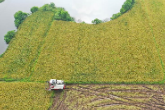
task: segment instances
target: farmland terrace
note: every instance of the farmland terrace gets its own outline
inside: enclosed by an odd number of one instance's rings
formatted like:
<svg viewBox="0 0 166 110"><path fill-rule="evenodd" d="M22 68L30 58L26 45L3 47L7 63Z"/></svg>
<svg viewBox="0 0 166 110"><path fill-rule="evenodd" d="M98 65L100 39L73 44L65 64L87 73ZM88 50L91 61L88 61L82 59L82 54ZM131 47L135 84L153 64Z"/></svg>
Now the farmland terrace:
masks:
<svg viewBox="0 0 166 110"><path fill-rule="evenodd" d="M165 90L164 86L165 82L165 11L164 13L165 4L165 0L135 0L133 8L116 19L108 22L95 25L89 24L82 24L64 21L57 21L53 20L54 12L50 11L38 11L27 17L23 23L19 27L15 36L10 43L8 48L4 54L0 58L0 81L12 81L16 80L16 82L0 82L0 93L2 98L16 100L13 104L17 109L21 109L22 102L24 104L24 108L31 109L28 105L31 102L39 106L33 106L38 109L44 109L48 108L53 109L61 107L57 109L63 109L62 105L68 109L73 108L77 110L78 108L85 109L90 109L87 107L91 107L95 109L100 109L103 107L106 109L110 109L110 107L123 107L126 109L147 109L151 107L155 109L164 109L164 94ZM68 84L88 84L90 85L77 85L69 86L70 89L60 93L55 93L44 92L44 86L43 82L52 78L63 79ZM1 109L11 109L10 100L4 100L0 102L0 107L4 107ZM156 85L146 85L118 86L117 84L158 84ZM90 84L96 84L98 83L116 84L105 86L101 85L91 86ZM40 96L44 97L55 96L55 102L52 98L43 100ZM30 102L27 101L21 101L28 98ZM36 93L36 97L32 95ZM42 100L41 103L36 102ZM8 88L10 85L10 91ZM35 91L38 91L38 95ZM75 99L72 97L76 96Z"/></svg>

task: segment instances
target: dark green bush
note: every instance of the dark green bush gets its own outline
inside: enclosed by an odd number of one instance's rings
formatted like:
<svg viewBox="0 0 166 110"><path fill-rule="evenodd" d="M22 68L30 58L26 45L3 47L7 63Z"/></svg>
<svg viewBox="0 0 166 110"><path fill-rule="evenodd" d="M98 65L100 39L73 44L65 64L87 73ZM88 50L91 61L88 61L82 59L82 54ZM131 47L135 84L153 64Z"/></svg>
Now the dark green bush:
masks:
<svg viewBox="0 0 166 110"><path fill-rule="evenodd" d="M54 18L56 20L70 21L74 21L74 18L70 16L68 12L64 10L66 9L62 8L57 8L56 11Z"/></svg>
<svg viewBox="0 0 166 110"><path fill-rule="evenodd" d="M115 14L113 14L113 16L109 19L113 20L117 18L128 11L129 10L131 9L135 1L136 0L126 0L122 6L122 8L121 8L119 13Z"/></svg>
<svg viewBox="0 0 166 110"><path fill-rule="evenodd" d="M116 14L112 14L114 15L111 17L111 20L118 18L120 15L121 17L121 13L120 12Z"/></svg>
<svg viewBox="0 0 166 110"><path fill-rule="evenodd" d="M126 12L131 9L133 4L134 4L134 0L126 0L122 6L122 8L120 10L121 14L125 13Z"/></svg>
<svg viewBox="0 0 166 110"><path fill-rule="evenodd" d="M56 8L54 3L49 3L51 4L46 4L41 7L40 10L45 11L55 11Z"/></svg>
<svg viewBox="0 0 166 110"><path fill-rule="evenodd" d="M102 20L100 20L97 18L92 21L93 24L97 24L102 23Z"/></svg>
<svg viewBox="0 0 166 110"><path fill-rule="evenodd" d="M14 16L15 20L14 23L15 21L15 26L18 28L21 23L25 20L28 15L28 13L25 13L21 11L19 11L15 13Z"/></svg>
<svg viewBox="0 0 166 110"><path fill-rule="evenodd" d="M37 11L38 11L39 8L35 6L33 7L32 7L30 11L33 13Z"/></svg>
<svg viewBox="0 0 166 110"><path fill-rule="evenodd" d="M13 31L8 31L6 35L5 34L4 39L8 45L9 43L14 36L15 34L15 30L11 30Z"/></svg>

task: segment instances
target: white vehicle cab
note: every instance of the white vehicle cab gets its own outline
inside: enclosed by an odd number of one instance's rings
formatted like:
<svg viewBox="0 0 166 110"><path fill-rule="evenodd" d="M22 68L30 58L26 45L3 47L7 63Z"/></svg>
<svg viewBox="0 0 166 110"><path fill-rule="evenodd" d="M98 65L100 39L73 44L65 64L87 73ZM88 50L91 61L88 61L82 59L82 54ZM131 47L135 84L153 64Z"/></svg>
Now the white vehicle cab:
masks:
<svg viewBox="0 0 166 110"><path fill-rule="evenodd" d="M51 81L46 81L47 85L46 86L46 90L50 91L51 90L61 90L65 89L65 85L63 80L51 79L49 80Z"/></svg>

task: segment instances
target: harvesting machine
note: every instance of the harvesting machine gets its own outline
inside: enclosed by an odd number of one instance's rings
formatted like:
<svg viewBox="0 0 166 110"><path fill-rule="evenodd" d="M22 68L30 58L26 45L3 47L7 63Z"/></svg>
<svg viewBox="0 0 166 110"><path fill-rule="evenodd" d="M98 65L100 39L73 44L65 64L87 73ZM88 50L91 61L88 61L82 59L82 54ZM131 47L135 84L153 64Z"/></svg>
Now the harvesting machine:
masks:
<svg viewBox="0 0 166 110"><path fill-rule="evenodd" d="M53 90L61 90L65 89L65 84L63 80L51 79L49 80L51 81L46 81L46 90L50 91Z"/></svg>

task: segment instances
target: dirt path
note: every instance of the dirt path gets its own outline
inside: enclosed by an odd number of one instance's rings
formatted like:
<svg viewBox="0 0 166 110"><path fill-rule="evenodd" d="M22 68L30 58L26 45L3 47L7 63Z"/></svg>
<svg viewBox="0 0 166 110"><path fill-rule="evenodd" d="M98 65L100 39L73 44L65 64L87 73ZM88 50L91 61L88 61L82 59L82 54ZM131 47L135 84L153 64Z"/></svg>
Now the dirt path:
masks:
<svg viewBox="0 0 166 110"><path fill-rule="evenodd" d="M68 85L66 90L59 92L61 91L56 91L55 94L54 102L50 110L112 110L122 109L125 110L130 110L128 109L135 110L164 110L165 108L165 85L110 85L100 85L89 84L87 85Z"/></svg>

